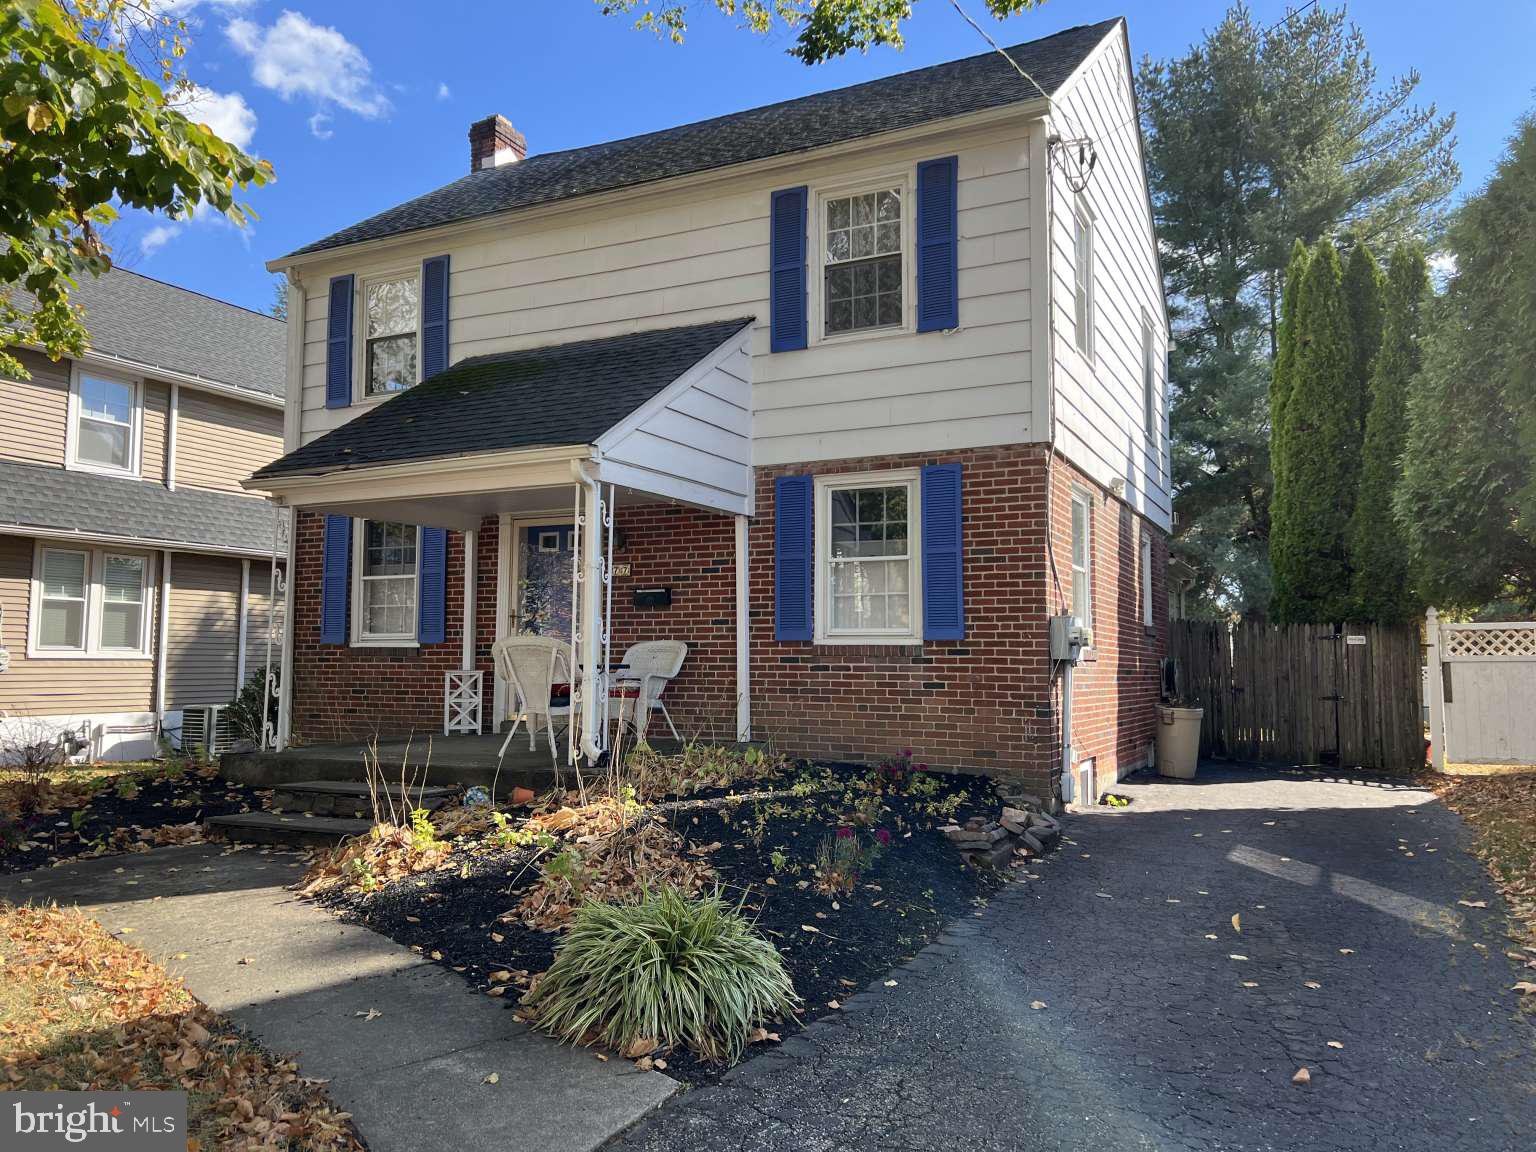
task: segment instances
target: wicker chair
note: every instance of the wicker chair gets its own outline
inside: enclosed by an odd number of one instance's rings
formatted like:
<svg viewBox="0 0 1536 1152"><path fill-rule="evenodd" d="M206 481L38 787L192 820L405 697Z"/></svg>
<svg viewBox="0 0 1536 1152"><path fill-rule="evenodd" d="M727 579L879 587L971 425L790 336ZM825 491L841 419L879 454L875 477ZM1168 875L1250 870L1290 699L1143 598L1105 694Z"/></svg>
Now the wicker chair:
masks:
<svg viewBox="0 0 1536 1152"><path fill-rule="evenodd" d="M511 687L512 714L514 719L498 755L504 757L520 724L527 721L530 751L536 749L536 719L543 716L552 763L556 760L553 718L557 716L568 718L572 713L571 690L573 665L568 644L553 638L529 635L503 637L493 645L492 652L497 672ZM556 695L556 686L564 686L564 695Z"/></svg>
<svg viewBox="0 0 1536 1152"><path fill-rule="evenodd" d="M638 739L644 739L651 711L660 710L675 740L681 738L661 698L668 683L679 673L688 652L687 643L669 640L642 642L629 647L622 658L625 669L622 679L614 689L614 695L632 694L634 701L634 724Z"/></svg>

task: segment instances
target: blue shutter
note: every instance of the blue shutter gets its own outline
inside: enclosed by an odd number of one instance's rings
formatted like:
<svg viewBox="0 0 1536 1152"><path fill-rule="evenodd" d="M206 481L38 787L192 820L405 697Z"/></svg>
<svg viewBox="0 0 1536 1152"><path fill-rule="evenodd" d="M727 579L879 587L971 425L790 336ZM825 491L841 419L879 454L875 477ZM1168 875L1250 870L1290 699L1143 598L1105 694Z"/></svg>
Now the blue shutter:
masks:
<svg viewBox="0 0 1536 1152"><path fill-rule="evenodd" d="M957 328L959 324L958 286L957 158L952 156L920 163L917 168L917 205L916 250L918 331L930 331Z"/></svg>
<svg viewBox="0 0 1536 1152"><path fill-rule="evenodd" d="M449 257L445 255L424 260L422 264L422 289L421 308L422 330L422 380L427 379L448 367L449 335Z"/></svg>
<svg viewBox="0 0 1536 1152"><path fill-rule="evenodd" d="M807 346L807 306L806 239L807 189L803 186L773 192L771 198L770 246L771 283L770 288L771 333L769 349L773 352L803 349Z"/></svg>
<svg viewBox="0 0 1536 1152"><path fill-rule="evenodd" d="M330 282L327 329L326 376L326 408L344 408L352 404L352 321L354 290L354 276L346 275L332 278Z"/></svg>
<svg viewBox="0 0 1536 1152"><path fill-rule="evenodd" d="M962 535L962 472L960 463L924 466L921 471L921 534L924 640L960 640L964 638Z"/></svg>
<svg viewBox="0 0 1536 1152"><path fill-rule="evenodd" d="M807 641L813 639L813 485L811 476L785 476L777 479L775 486L775 638L782 641L791 640Z"/></svg>
<svg viewBox="0 0 1536 1152"><path fill-rule="evenodd" d="M346 644L348 640L348 605L351 577L350 548L352 520L348 516L326 515L324 527L321 604L321 644Z"/></svg>
<svg viewBox="0 0 1536 1152"><path fill-rule="evenodd" d="M422 644L437 644L445 641L446 551L447 532L444 528L422 527L421 532L419 572L419 606L418 641Z"/></svg>

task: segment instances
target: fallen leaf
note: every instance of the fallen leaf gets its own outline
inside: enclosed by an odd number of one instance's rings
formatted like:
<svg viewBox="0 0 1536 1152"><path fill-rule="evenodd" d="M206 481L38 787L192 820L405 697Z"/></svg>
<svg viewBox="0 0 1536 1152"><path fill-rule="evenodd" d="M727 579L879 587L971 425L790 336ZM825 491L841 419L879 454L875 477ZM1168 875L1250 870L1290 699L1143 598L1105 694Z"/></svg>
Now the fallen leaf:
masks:
<svg viewBox="0 0 1536 1152"><path fill-rule="evenodd" d="M1354 950L1350 948L1340 948L1338 950L1339 954L1344 955L1350 955L1354 953Z"/></svg>
<svg viewBox="0 0 1536 1152"><path fill-rule="evenodd" d="M482 1083L493 1085L499 1083L499 1073L495 1072L491 1072L483 1078Z"/></svg>
<svg viewBox="0 0 1536 1152"><path fill-rule="evenodd" d="M1513 985L1513 990L1517 991L1525 995L1531 995L1536 994L1536 982L1526 981L1519 981Z"/></svg>
<svg viewBox="0 0 1536 1152"><path fill-rule="evenodd" d="M237 960L237 965L246 966L253 964L255 961L254 957L242 957Z"/></svg>
<svg viewBox="0 0 1536 1152"><path fill-rule="evenodd" d="M1257 982L1251 981L1241 981L1241 986L1245 988L1256 988L1259 986Z"/></svg>
<svg viewBox="0 0 1536 1152"><path fill-rule="evenodd" d="M827 1002L827 1008L834 1010L839 1010L841 1007L840 1002L834 999Z"/></svg>
<svg viewBox="0 0 1536 1152"><path fill-rule="evenodd" d="M814 926L802 924L801 929L806 932L815 934L819 934L821 930Z"/></svg>
<svg viewBox="0 0 1536 1152"><path fill-rule="evenodd" d="M1323 986L1318 982L1309 980L1305 982L1305 987L1312 989L1319 989Z"/></svg>
<svg viewBox="0 0 1536 1152"><path fill-rule="evenodd" d="M1300 1085L1305 1085L1310 1084L1311 1076L1307 1067L1303 1066L1298 1069L1292 1078L1292 1083Z"/></svg>
<svg viewBox="0 0 1536 1152"><path fill-rule="evenodd" d="M1046 1002L1039 1000L1035 1000L1031 1002L1030 1006L1032 1010L1042 1010L1048 1007Z"/></svg>
<svg viewBox="0 0 1536 1152"><path fill-rule="evenodd" d="M490 972L487 978L491 983L504 983L512 980L512 973L508 970L503 969Z"/></svg>
<svg viewBox="0 0 1536 1152"><path fill-rule="evenodd" d="M1240 914L1234 913L1231 918L1232 929L1236 932L1241 933L1241 921Z"/></svg>
<svg viewBox="0 0 1536 1152"><path fill-rule="evenodd" d="M370 1007L366 1012L360 1011L354 1013L354 1016L363 1018L365 1022L371 1021L378 1018L384 1014L376 1008Z"/></svg>
<svg viewBox="0 0 1536 1152"><path fill-rule="evenodd" d="M503 934L492 932L489 937L496 943L502 943L505 938Z"/></svg>
<svg viewBox="0 0 1536 1152"><path fill-rule="evenodd" d="M1208 940L1214 940L1219 939L1217 935L1213 933L1208 933L1203 937Z"/></svg>
<svg viewBox="0 0 1536 1152"><path fill-rule="evenodd" d="M889 979L884 982L884 986L889 988L898 986L898 982L894 979Z"/></svg>
<svg viewBox="0 0 1536 1152"><path fill-rule="evenodd" d="M1326 1041L1327 1047L1338 1050L1342 1050L1344 1046L1343 1043L1335 1040Z"/></svg>
<svg viewBox="0 0 1536 1152"><path fill-rule="evenodd" d="M1487 907L1487 902L1484 900L1471 901L1463 899L1458 899L1457 904L1468 908L1481 909Z"/></svg>
<svg viewBox="0 0 1536 1152"><path fill-rule="evenodd" d="M1236 961L1247 961L1248 959L1247 955L1232 953L1234 954L1229 954L1229 959Z"/></svg>

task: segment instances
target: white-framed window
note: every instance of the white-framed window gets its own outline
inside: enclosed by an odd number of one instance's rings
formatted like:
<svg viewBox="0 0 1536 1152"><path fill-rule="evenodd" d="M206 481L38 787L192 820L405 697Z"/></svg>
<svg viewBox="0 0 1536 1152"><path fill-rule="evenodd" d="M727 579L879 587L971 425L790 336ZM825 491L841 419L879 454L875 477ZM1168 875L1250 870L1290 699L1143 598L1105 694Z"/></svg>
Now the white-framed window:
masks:
<svg viewBox="0 0 1536 1152"><path fill-rule="evenodd" d="M1094 276L1095 222L1091 210L1080 197L1074 209L1074 340L1077 348L1085 357L1092 358L1094 351L1095 331Z"/></svg>
<svg viewBox="0 0 1536 1152"><path fill-rule="evenodd" d="M910 643L921 639L921 591L918 474L913 469L815 478L816 568L815 613L817 642Z"/></svg>
<svg viewBox="0 0 1536 1152"><path fill-rule="evenodd" d="M911 197L908 176L894 174L852 185L818 191L812 237L816 255L812 307L820 340L909 329L911 263Z"/></svg>
<svg viewBox="0 0 1536 1152"><path fill-rule="evenodd" d="M67 462L70 468L136 477L140 471L143 403L142 381L87 370L77 365L71 375L67 435Z"/></svg>
<svg viewBox="0 0 1536 1152"><path fill-rule="evenodd" d="M358 645L412 646L417 640L419 581L420 533L418 526L398 522L359 520L354 522L354 539L361 543L353 549L352 643Z"/></svg>
<svg viewBox="0 0 1536 1152"><path fill-rule="evenodd" d="M1092 629L1092 555L1092 501L1088 493L1078 490L1072 494L1071 509L1071 594L1072 614L1076 623L1085 628Z"/></svg>
<svg viewBox="0 0 1536 1152"><path fill-rule="evenodd" d="M420 379L420 285L417 271L362 278L360 291L361 339L359 343L359 378L363 399L391 394L414 386Z"/></svg>
<svg viewBox="0 0 1536 1152"><path fill-rule="evenodd" d="M1141 567L1141 584L1143 607L1143 624L1146 629L1151 630L1155 627L1153 589L1153 541L1150 533L1144 526L1141 531L1140 559Z"/></svg>
<svg viewBox="0 0 1536 1152"><path fill-rule="evenodd" d="M39 541L35 552L28 648L30 658L81 657L136 659L150 657L150 561L148 555L114 550L56 547Z"/></svg>

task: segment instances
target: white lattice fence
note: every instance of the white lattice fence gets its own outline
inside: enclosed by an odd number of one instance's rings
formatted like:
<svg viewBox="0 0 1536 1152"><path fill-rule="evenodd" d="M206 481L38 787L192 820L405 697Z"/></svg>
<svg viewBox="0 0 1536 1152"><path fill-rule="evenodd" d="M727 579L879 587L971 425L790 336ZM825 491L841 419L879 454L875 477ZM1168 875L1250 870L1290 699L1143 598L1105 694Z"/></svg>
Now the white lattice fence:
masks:
<svg viewBox="0 0 1536 1152"><path fill-rule="evenodd" d="M1460 624L1441 623L1433 609L1426 617L1426 637L1429 647L1429 695L1432 745L1436 767L1461 764L1536 765L1536 621Z"/></svg>
<svg viewBox="0 0 1536 1152"><path fill-rule="evenodd" d="M483 708L483 673L479 671L451 671L445 674L444 730L446 734L480 734Z"/></svg>

